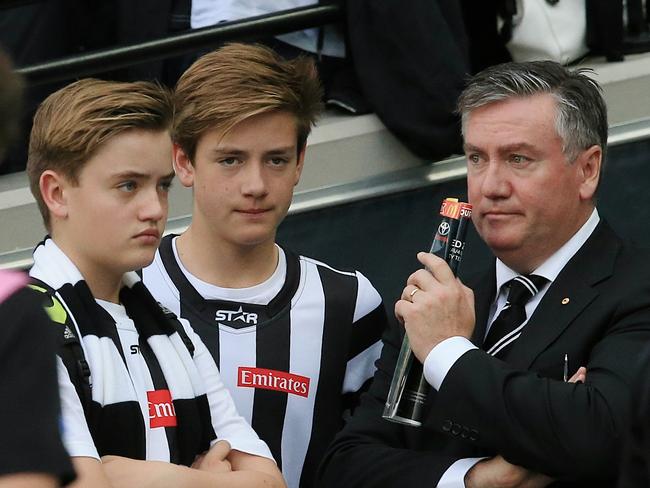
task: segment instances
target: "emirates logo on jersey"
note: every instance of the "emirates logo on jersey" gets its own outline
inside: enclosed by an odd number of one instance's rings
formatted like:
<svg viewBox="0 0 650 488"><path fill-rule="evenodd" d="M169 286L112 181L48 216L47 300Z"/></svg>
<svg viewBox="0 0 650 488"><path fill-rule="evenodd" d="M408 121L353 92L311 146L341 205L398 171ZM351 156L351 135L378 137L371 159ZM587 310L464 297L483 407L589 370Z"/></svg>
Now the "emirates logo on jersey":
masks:
<svg viewBox="0 0 650 488"><path fill-rule="evenodd" d="M307 397L309 393L310 378L281 371L259 368L243 367L239 367L238 372L238 387L247 387L278 391L296 395L303 397Z"/></svg>
<svg viewBox="0 0 650 488"><path fill-rule="evenodd" d="M170 392L169 390L156 390L152 391L148 391L147 394L149 414L150 424L150 428L165 427L175 427L177 423L174 407Z"/></svg>

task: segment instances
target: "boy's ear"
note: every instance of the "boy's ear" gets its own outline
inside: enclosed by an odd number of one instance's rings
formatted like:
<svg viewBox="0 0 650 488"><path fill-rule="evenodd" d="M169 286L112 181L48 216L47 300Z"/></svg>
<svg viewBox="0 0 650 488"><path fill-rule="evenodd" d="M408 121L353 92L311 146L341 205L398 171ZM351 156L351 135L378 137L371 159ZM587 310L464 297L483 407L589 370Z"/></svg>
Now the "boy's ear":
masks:
<svg viewBox="0 0 650 488"><path fill-rule="evenodd" d="M59 219L65 219L68 215L69 210L68 206L67 189L72 185L65 177L52 170L45 170L41 175L39 179L39 185L41 196L49 210L50 216Z"/></svg>
<svg viewBox="0 0 650 488"><path fill-rule="evenodd" d="M192 188L194 180L194 168L190 159L182 148L177 143L173 143L173 164L176 175L183 186Z"/></svg>

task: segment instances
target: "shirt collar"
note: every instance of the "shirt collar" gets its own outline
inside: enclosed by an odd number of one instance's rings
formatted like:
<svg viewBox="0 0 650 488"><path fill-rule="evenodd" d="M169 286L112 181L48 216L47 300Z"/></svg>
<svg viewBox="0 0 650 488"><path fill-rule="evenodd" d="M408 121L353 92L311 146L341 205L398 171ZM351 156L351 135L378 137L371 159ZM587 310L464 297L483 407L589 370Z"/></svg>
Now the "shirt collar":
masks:
<svg viewBox="0 0 650 488"><path fill-rule="evenodd" d="M549 280L549 282L553 282L560 272L577 251L581 248L595 229L600 221L599 215L595 207L592 214L582 227L559 249L535 270L532 274L543 276ZM510 268L497 258L496 261L496 276L497 294L503 285L520 274Z"/></svg>

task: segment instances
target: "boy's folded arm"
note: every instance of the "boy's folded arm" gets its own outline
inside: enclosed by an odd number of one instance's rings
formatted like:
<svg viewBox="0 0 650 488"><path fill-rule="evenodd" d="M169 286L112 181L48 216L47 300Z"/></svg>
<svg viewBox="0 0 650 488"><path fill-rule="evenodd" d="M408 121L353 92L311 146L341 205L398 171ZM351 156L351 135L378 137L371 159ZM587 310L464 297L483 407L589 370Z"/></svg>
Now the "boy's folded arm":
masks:
<svg viewBox="0 0 650 488"><path fill-rule="evenodd" d="M243 488L253 486L267 486L271 488L285 488L285 484L279 472L271 460L236 451L232 451L228 457L233 467L233 471L227 472L211 472L161 461L149 461L135 460L118 456L103 456L101 466L112 488L124 488L134 486L142 487L171 488L182 488L186 487L199 488L205 487L215 488L221 486L231 488Z"/></svg>

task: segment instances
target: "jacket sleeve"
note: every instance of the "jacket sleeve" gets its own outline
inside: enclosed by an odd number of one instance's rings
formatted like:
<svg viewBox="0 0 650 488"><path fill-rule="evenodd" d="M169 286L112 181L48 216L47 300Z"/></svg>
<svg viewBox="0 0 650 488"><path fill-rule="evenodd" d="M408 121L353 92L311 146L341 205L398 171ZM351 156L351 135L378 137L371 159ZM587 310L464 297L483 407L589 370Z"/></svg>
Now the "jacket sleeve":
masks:
<svg viewBox="0 0 650 488"><path fill-rule="evenodd" d="M627 424L631 389L638 359L650 343L650 287L644 277L630 285L610 283L565 332L536 358L533 370L526 371L496 359L479 350L468 351L454 364L443 381L427 421L430 428L446 432L451 436L467 430L476 432L474 444L498 452L511 462L565 481L614 479L617 473L618 459ZM570 373L582 365L588 369L585 385L562 382L561 361L567 351L575 360ZM552 369L553 358L557 363L554 375Z"/></svg>
<svg viewBox="0 0 650 488"><path fill-rule="evenodd" d="M434 487L441 476L458 457L423 450L428 446L422 446L418 449L407 448L405 438L414 428L401 426L385 420L381 416L401 343L401 335L396 325L389 328L384 337L384 344L373 380L368 392L361 397L361 403L355 411L353 416L332 443L320 467L318 475L318 486L325 487L338 486L371 488L376 487L388 488L395 487ZM432 431L426 433L431 440L437 438L441 435Z"/></svg>

